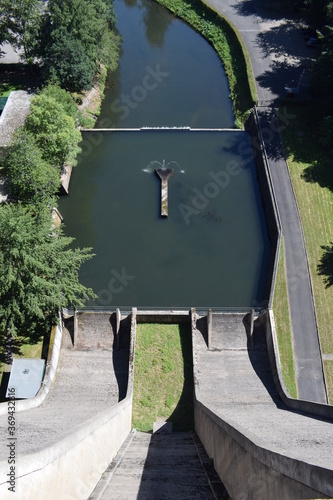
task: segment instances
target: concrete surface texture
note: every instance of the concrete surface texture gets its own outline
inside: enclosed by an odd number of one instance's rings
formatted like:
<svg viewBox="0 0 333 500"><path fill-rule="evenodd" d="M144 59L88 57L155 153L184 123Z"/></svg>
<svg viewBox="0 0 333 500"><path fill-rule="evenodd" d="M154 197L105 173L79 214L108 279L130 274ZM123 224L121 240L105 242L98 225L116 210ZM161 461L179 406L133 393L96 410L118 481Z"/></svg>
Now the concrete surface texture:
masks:
<svg viewBox="0 0 333 500"><path fill-rule="evenodd" d="M119 461L116 469L112 463L103 476L104 482L102 490L98 485L88 500L119 500L167 499L180 500L189 499L208 500L216 498L223 499L228 497L220 480L211 466L207 455L196 435L188 433L152 434L137 432L120 460L116 457L115 462Z"/></svg>
<svg viewBox="0 0 333 500"><path fill-rule="evenodd" d="M113 351L113 331L109 314L103 314L93 315L85 314L79 316L79 332L77 346L74 350L72 342L73 334L71 325L67 323L67 328L64 328L61 353L55 381L48 396L38 408L16 414L17 433L19 444L19 455L36 452L51 445L65 436L70 434L79 426L116 403L125 396L128 376L128 363L129 357L128 344L118 351ZM0 461L5 460L7 456L6 441L1 439L0 446ZM7 427L7 415L0 416L0 424L3 429Z"/></svg>
<svg viewBox="0 0 333 500"><path fill-rule="evenodd" d="M332 423L300 412L290 411L282 404L275 387L268 358L264 334L256 321L253 338L254 346L251 350L248 346L247 324L243 315L235 314L213 315L211 345L209 350L200 330L195 330L195 347L194 358L196 377L196 389L198 399L231 426L246 436L258 447L304 462L332 470L330 489L333 495L333 430Z"/></svg>
<svg viewBox="0 0 333 500"><path fill-rule="evenodd" d="M12 143L16 130L23 125L30 109L30 102L33 96L33 94L23 91L12 91L9 96L5 107L0 118L0 148L8 147Z"/></svg>

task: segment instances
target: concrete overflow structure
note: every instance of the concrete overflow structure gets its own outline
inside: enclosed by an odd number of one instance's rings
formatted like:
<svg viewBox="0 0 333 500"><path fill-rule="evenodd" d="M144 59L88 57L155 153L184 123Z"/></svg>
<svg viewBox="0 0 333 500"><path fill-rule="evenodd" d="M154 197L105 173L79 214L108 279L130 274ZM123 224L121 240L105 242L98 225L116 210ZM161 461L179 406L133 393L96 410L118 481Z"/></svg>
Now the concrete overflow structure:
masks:
<svg viewBox="0 0 333 500"><path fill-rule="evenodd" d="M163 168L159 169L155 169L155 171L158 176L161 180L161 216L164 217L168 217L168 183L174 172L174 169L168 168Z"/></svg>

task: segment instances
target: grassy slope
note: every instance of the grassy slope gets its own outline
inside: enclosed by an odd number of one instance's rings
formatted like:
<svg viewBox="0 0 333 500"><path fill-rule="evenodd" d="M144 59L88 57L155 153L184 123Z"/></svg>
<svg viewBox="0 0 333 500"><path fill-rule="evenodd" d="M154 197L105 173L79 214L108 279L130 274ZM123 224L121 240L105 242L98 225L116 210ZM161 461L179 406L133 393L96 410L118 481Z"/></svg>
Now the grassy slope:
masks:
<svg viewBox="0 0 333 500"><path fill-rule="evenodd" d="M313 287L320 338L323 353L329 354L333 352L332 317L333 313L333 176L333 162L324 153L322 148L316 139L317 131L311 121L312 113L310 106L288 110L296 115L283 132L283 137L288 159L288 164L301 216L306 244ZM325 371L331 403L333 403L333 361L325 361Z"/></svg>
<svg viewBox="0 0 333 500"><path fill-rule="evenodd" d="M291 326L289 312L286 277L285 272L284 243L282 239L279 258L273 307L276 327L279 351L281 363L284 382L291 396L295 398L297 397L297 391L294 366Z"/></svg>
<svg viewBox="0 0 333 500"><path fill-rule="evenodd" d="M133 426L142 431L150 431L153 427L153 422L160 418L173 422L173 430L187 430L193 428L193 385L191 339L190 325L180 324L139 324L137 328L134 381L133 417Z"/></svg>

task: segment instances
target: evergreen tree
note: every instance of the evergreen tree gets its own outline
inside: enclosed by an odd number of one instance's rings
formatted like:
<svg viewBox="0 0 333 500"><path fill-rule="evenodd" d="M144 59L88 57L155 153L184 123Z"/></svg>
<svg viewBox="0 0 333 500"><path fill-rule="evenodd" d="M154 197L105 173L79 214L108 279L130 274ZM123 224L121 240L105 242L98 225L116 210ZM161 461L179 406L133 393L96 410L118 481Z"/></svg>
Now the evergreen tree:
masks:
<svg viewBox="0 0 333 500"><path fill-rule="evenodd" d="M36 211L32 207L19 204L8 204L0 208L0 328L1 334L7 338L15 337L22 327L46 318L55 323L60 308L66 306L82 306L87 298L95 296L92 291L79 283L78 274L81 265L93 256L88 248L84 249L71 249L73 238L65 237L60 229L52 228L52 222L50 210L46 208Z"/></svg>

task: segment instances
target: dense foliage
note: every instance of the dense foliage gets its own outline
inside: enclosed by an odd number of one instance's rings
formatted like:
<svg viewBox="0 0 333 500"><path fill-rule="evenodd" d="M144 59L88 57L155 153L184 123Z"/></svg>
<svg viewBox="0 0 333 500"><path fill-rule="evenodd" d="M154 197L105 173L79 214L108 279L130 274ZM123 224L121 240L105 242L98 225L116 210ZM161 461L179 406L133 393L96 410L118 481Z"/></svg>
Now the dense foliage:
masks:
<svg viewBox="0 0 333 500"><path fill-rule="evenodd" d="M51 213L47 207L41 207L36 211L32 205L12 204L1 206L0 213L0 325L1 333L7 336L14 336L24 324L34 323L39 319L50 317L55 321L60 307L68 305L80 305L93 292L79 283L78 278L78 271L82 263L91 257L90 249L78 250L73 250L69 247L73 240L64 236L60 230L52 229Z"/></svg>
<svg viewBox="0 0 333 500"><path fill-rule="evenodd" d="M23 58L28 62L32 62L36 54L40 30L42 11L44 2L39 0L0 0L0 43L5 40L11 43L16 49L23 49Z"/></svg>
<svg viewBox="0 0 333 500"><path fill-rule="evenodd" d="M66 91L55 85L49 85L31 101L31 111L27 118L25 125L19 130L13 144L7 151L3 164L9 177L13 195L19 200L36 204L43 203L49 206L54 204L54 199L59 189L61 173L65 165L75 166L76 162L76 157L80 150L79 143L81 139L81 134L75 125L77 112L75 103L71 95Z"/></svg>
<svg viewBox="0 0 333 500"><path fill-rule="evenodd" d="M61 307L82 305L86 298L93 296L93 292L79 283L78 272L81 264L91 257L90 249L73 249L71 246L73 239L64 236L61 229L55 229L51 214L51 210L55 203L60 184L61 171L64 164L76 164L76 154L80 151L78 144L82 136L75 126L77 110L72 96L66 91L55 85L49 85L31 101L31 111L24 126L19 130L13 144L7 151L3 164L11 186L12 202L0 207L0 333L10 339L26 326L26 330L41 321L54 322Z"/></svg>
<svg viewBox="0 0 333 500"><path fill-rule="evenodd" d="M18 134L14 143L8 152L4 162L11 184L12 193L16 198L26 203L30 202L36 204L42 203L46 204L50 199L50 204L60 186L60 170L55 166L53 166L43 159L43 155L36 142L33 135L22 129Z"/></svg>
<svg viewBox="0 0 333 500"><path fill-rule="evenodd" d="M66 113L63 107L53 98L41 93L32 100L30 108L31 111L27 118L25 126L28 132L32 133L38 146L41 150L43 159L51 164L52 166L57 165L62 166L66 163L70 165L74 165L76 161L76 157L80 149L78 145L81 139L81 133L76 129L74 119Z"/></svg>
<svg viewBox="0 0 333 500"><path fill-rule="evenodd" d="M91 88L94 76L99 70L101 64L108 65L112 56L111 51L106 49L111 46L112 33L115 26L115 18L113 3L101 0L88 0L83 2L79 0L50 0L48 3L47 12L44 18L41 33L41 56L44 62L44 70L46 79L59 81L61 86L71 91L78 91Z"/></svg>
<svg viewBox="0 0 333 500"><path fill-rule="evenodd" d="M119 37L115 32L116 19L112 0L50 0L46 2L39 0L0 0L0 43L7 41L17 48L23 50L22 59L28 62L38 62L41 66L46 81L60 83L61 87L72 92L78 92L92 88L94 78L99 72L102 65L113 68L118 57L119 43Z"/></svg>

